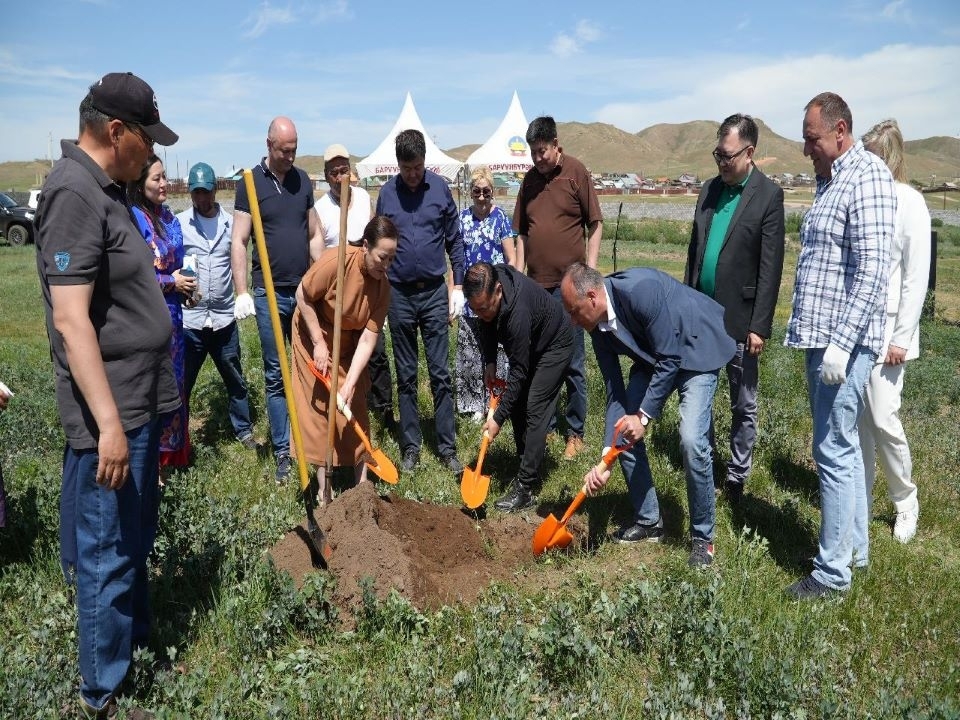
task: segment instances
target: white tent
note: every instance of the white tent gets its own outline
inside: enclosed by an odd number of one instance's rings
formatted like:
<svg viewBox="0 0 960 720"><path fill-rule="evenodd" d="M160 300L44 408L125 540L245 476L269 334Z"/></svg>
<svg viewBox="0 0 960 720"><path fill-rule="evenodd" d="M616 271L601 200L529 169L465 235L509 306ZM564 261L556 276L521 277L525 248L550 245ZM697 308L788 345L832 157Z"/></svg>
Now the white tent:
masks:
<svg viewBox="0 0 960 720"><path fill-rule="evenodd" d="M395 139L400 132L407 129L416 129L424 134L426 145L425 167L451 181L455 180L462 167L463 163L443 153L426 132L414 106L410 92L408 91L404 105L396 122L391 130L376 149L368 156L356 164L358 178L396 175L399 171L396 158Z"/></svg>
<svg viewBox="0 0 960 720"><path fill-rule="evenodd" d="M492 172L526 172L533 166L528 146L525 140L528 123L519 101L518 95L515 90L509 109L497 129L489 139L468 157L467 164L471 168L481 165L487 165Z"/></svg>

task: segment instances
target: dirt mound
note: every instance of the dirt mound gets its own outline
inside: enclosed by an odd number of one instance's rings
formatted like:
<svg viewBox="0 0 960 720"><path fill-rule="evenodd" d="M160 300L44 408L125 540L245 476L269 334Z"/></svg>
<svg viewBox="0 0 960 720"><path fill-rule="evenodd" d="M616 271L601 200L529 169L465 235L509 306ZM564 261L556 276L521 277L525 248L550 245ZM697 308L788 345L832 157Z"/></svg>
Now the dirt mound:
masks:
<svg viewBox="0 0 960 720"><path fill-rule="evenodd" d="M362 602L360 579L371 577L378 597L384 597L394 588L420 609L434 609L442 605L472 602L492 581L512 578L520 570L535 563L531 546L533 534L542 519L538 515L504 516L477 520L459 508L412 501L392 495L379 496L373 483L363 483L339 495L330 505L317 513L318 523L327 536L333 551L328 570L337 580L334 602L349 616ZM289 572L299 586L305 573L313 571L304 523L287 534L270 552L276 567ZM568 525L578 540L585 542L587 529L574 517Z"/></svg>

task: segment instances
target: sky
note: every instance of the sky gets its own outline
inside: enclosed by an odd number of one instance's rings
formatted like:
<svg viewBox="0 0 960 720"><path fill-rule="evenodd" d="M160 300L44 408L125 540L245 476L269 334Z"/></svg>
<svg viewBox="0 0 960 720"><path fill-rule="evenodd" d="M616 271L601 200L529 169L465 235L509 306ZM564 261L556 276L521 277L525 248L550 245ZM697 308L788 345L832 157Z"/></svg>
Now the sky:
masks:
<svg viewBox="0 0 960 720"><path fill-rule="evenodd" d="M632 133L657 124L720 119L735 112L751 113L784 137L800 140L804 104L817 93L831 89L850 104L857 136L879 120L895 116L907 140L944 135L960 138L960 3L955 0L806 0L802 2L645 2L634 0L528 2L425 0L404 3L345 0L202 0L141 3L128 0L34 0L4 11L4 39L0 47L0 161L60 157L59 139L77 136L77 108L89 86L107 72L132 70L155 88L162 120L181 136L177 144L166 149L168 175L181 178L195 161L209 162L221 176L256 163L265 152L266 129L274 115L288 115L298 127L300 155L321 155L328 144L340 141L355 155L368 155L392 128L409 90L428 134L444 149L484 141L496 130L516 89L528 120L545 113L560 121L605 122Z"/></svg>

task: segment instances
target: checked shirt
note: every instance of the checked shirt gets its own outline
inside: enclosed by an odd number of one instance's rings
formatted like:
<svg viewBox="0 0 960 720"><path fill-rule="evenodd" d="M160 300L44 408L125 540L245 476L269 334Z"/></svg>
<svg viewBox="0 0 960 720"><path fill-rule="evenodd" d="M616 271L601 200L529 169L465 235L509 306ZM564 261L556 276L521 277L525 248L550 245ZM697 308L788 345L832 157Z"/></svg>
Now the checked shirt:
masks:
<svg viewBox="0 0 960 720"><path fill-rule="evenodd" d="M865 149L861 141L833 162L831 180L818 179L814 201L801 226L801 244L791 313L784 344L794 348L825 348L830 342L851 353L856 345L862 345L877 354L882 354L889 253L895 227L896 193L893 178L882 160Z"/></svg>

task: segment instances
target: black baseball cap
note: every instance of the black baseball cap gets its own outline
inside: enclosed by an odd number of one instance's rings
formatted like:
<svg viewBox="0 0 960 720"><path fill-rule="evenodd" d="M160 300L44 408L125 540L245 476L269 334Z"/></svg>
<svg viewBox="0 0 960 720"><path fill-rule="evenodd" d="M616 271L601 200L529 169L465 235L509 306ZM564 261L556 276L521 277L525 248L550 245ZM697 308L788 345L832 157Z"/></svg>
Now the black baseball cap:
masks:
<svg viewBox="0 0 960 720"><path fill-rule="evenodd" d="M170 146L177 142L179 136L160 121L157 99L153 89L143 80L130 72L106 74L96 83L90 87L90 94L94 108L110 117L137 124L157 143L164 146Z"/></svg>

